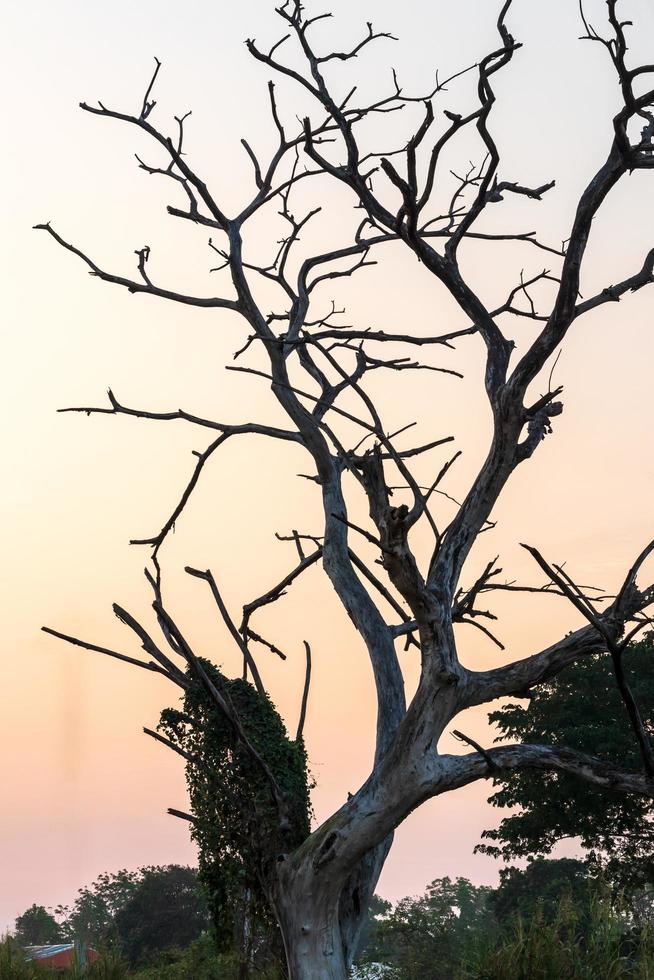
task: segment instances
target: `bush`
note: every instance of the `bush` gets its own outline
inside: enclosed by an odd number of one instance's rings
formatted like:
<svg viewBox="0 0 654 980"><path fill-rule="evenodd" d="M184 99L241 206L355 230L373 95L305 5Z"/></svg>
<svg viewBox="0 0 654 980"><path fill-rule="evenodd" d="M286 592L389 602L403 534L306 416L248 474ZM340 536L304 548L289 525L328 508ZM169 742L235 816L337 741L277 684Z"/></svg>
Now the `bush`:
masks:
<svg viewBox="0 0 654 980"><path fill-rule="evenodd" d="M634 930L627 915L619 908L613 907L606 896L598 895L591 900L589 912L583 924L576 906L566 896L561 900L556 916L549 918L541 906L527 922L520 916L513 919L507 935L494 942L481 943L472 952L467 965L462 967L457 980L600 980L650 980L654 975L654 945L649 929Z"/></svg>
<svg viewBox="0 0 654 980"><path fill-rule="evenodd" d="M0 941L0 980L36 980L42 980L42 974L39 978L38 968L25 960L25 953L21 946L10 936L5 936Z"/></svg>
<svg viewBox="0 0 654 980"><path fill-rule="evenodd" d="M127 966L121 958L112 953L105 953L84 972L77 965L68 970L59 971L55 974L32 962L27 961L24 948L12 936L5 936L0 941L0 980L45 980L49 977L55 977L59 980L105 980L126 980L130 976Z"/></svg>
<svg viewBox="0 0 654 980"><path fill-rule="evenodd" d="M240 971L241 964L238 956L231 954L217 954L215 944L211 935L206 934L195 940L186 950L169 950L160 956L155 964L131 974L134 980L238 980L242 975ZM275 972L257 971L257 980L282 980L281 974Z"/></svg>
<svg viewBox="0 0 654 980"><path fill-rule="evenodd" d="M90 980L124 980L130 976L127 965L123 959L114 952L104 952L96 962L91 965L87 972L86 977Z"/></svg>

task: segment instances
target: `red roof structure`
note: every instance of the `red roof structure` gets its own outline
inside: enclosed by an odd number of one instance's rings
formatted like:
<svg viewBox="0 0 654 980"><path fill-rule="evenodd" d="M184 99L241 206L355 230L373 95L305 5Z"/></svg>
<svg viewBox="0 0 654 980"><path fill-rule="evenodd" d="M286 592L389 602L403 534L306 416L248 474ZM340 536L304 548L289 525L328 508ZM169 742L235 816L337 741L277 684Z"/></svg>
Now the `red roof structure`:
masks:
<svg viewBox="0 0 654 980"><path fill-rule="evenodd" d="M30 946L25 949L27 960L38 964L49 970L56 971L71 968L77 962L91 963L99 959L99 954L93 949L73 943L57 944L56 945Z"/></svg>

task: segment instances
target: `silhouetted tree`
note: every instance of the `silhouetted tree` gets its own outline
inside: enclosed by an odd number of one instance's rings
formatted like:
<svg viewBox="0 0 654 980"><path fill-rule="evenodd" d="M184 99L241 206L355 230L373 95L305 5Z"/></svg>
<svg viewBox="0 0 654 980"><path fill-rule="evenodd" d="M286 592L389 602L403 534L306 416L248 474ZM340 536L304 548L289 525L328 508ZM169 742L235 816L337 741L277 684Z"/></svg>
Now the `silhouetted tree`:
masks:
<svg viewBox="0 0 654 980"><path fill-rule="evenodd" d="M54 915L42 906L34 904L15 920L14 938L21 946L42 945L54 944L62 940L62 930Z"/></svg>
<svg viewBox="0 0 654 980"><path fill-rule="evenodd" d="M654 773L653 749L622 667L624 647L645 624L654 592L635 583L653 543L635 559L615 597L597 603L562 568L528 547L549 583L539 589L502 583L495 561L470 583L461 584L466 560L512 475L532 457L562 411L562 389L551 385L551 364L576 321L653 281L654 250L635 273L581 298L580 277L594 220L612 189L635 170L654 169L652 64L629 65L625 21L618 15L618 0L608 0L608 37L584 21L587 38L604 47L619 86L619 100L605 154L579 198L566 244L552 247L532 234L497 229L498 204L515 196L539 202L554 182L533 186L506 179L492 125L496 75L507 70L520 46L508 27L512 0L502 3L495 46L475 66L477 101L472 109L435 111L435 99L452 79L438 79L431 91L408 96L395 77L390 90L364 102L357 87L340 87L330 71L389 35L369 27L359 42L343 50L325 50L318 37L325 14L309 14L299 0L286 0L278 9L285 36L270 47L247 41L253 57L299 89L313 107L300 126L280 103L272 80L268 95L278 145L266 158L242 141L252 167L253 193L243 206L232 208L192 164L184 139L186 116L179 116L173 137L154 123L156 71L136 111L82 103L82 109L102 119L120 121L151 142L157 158L138 157L141 169L169 180L184 202L168 206L169 214L207 233L226 281L209 294L189 294L156 282L149 247L140 248L134 277L111 272L48 223L38 226L101 280L154 298L240 318L244 328L242 355L253 359L229 368L270 384L283 420L227 424L180 409L160 412L125 405L110 391L107 407L82 406L73 410L161 420L184 420L210 436L174 509L159 532L137 542L152 548L148 575L161 632L159 640L121 606L114 611L144 646L145 660L49 629L56 636L165 676L186 693L200 686L232 731L224 762L238 745L238 767L247 756L256 799L268 801L257 846L257 878L283 935L292 980L344 980L395 828L423 801L501 772L528 769L563 772L651 799ZM206 466L228 440L243 436L278 440L301 451L322 506L321 527L283 535L297 551L297 563L283 579L245 607L240 627L232 618L211 570L186 569L209 588L262 704L267 696L254 653L261 645L280 651L253 628L253 617L311 566L320 563L365 645L374 676L378 707L374 764L364 784L304 840L298 840L297 803L284 790L273 752L265 751L240 713L220 672L211 677L161 599L161 549L183 512ZM608 655L642 761L642 771L630 771L566 746L518 743L487 749L460 732L471 753L456 756L437 750L438 739L460 711L535 688L575 662L597 653ZM430 369L435 379L448 369L407 356L409 350L439 351L464 337L480 344L485 356L484 384L493 430L486 459L451 517L445 479L459 453L437 463L428 479L418 478L414 465L452 441L441 431L411 445L405 431L390 433L367 387L370 377L385 371L391 399L393 379L404 370ZM467 324L457 331L425 335L404 324L397 333L343 323L338 308L325 304L320 284L356 275L397 248L407 250L456 303ZM565 597L588 623L533 655L494 669L472 671L460 663L453 624L470 623L489 635L489 612L482 602L498 591L539 591ZM483 298L473 264L460 261L469 242L491 246L499 241L520 242L531 257L541 253L555 269L523 274L497 307ZM323 204L326 179L344 188L357 209L353 224L341 209L334 223L342 244L312 252L306 228L321 206L300 210L299 185ZM460 134L475 131L485 159L454 183L445 160ZM271 259L262 262L245 232L265 211L277 213L286 231L270 235ZM420 658L420 681L407 707L396 643L405 642ZM527 319L536 337L517 348L506 328L516 318ZM426 525L434 541L426 560L415 550L415 528ZM351 519L351 508L363 497L371 520L365 528ZM295 741L301 747L309 673L306 686ZM401 108L409 136L394 123ZM263 222L252 232L260 249ZM213 773L206 771L206 792L211 792ZM493 210L493 226L482 223Z"/></svg>
<svg viewBox="0 0 654 980"><path fill-rule="evenodd" d="M54 910L60 920L62 932L69 941L81 940L97 948L114 946L119 940L116 928L116 916L137 888L140 872L123 870L113 873L102 873L91 885L80 888L72 906L59 906Z"/></svg>
<svg viewBox="0 0 654 980"><path fill-rule="evenodd" d="M552 922L557 916L563 899L568 899L580 918L587 917L591 900L596 892L596 884L590 876L586 864L580 860L567 858L552 860L537 858L528 863L526 868L511 867L502 869L500 885L490 896L489 904L500 924L507 924L511 918L519 916L525 921L532 920L540 911L545 921Z"/></svg>
<svg viewBox="0 0 654 980"><path fill-rule="evenodd" d="M133 892L116 915L115 924L121 949L132 966L146 963L162 951L174 947L185 948L209 928L209 912L205 898L194 869L175 865L164 867L152 867L140 869L139 880Z"/></svg>
<svg viewBox="0 0 654 980"><path fill-rule="evenodd" d="M482 943L497 930L489 902L493 891L487 887L476 887L466 879L441 878L433 881L422 896L404 898L392 908L388 905L373 922L362 962L386 964L393 967L403 980L421 980L428 977L434 980L451 980L457 973L472 942Z"/></svg>
<svg viewBox="0 0 654 980"><path fill-rule="evenodd" d="M480 850L507 859L546 854L561 840L579 838L594 865L599 861L608 877L620 887L635 888L654 885L654 831L651 801L644 797L619 792L610 786L581 787L574 777L563 772L535 773L525 770L497 777L498 790L489 798L494 806L512 809L496 830L486 830ZM608 660L598 655L576 662L571 668L543 683L530 701L521 705L511 702L489 716L498 728L502 739L567 746L634 769L639 763L638 747L624 723L624 707ZM651 732L654 727L654 674L651 669L654 656L654 637L650 633L644 640L629 647L624 656L625 673L639 703L646 728Z"/></svg>

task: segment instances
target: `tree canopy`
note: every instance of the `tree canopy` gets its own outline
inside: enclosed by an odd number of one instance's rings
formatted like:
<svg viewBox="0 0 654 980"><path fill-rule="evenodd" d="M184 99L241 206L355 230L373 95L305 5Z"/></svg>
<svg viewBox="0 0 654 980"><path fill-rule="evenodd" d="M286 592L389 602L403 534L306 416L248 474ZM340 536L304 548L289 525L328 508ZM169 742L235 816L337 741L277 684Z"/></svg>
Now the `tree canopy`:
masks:
<svg viewBox="0 0 654 980"><path fill-rule="evenodd" d="M123 869L114 873L102 873L91 885L80 888L72 906L59 906L54 910L62 924L63 934L70 940L78 939L97 947L105 947L115 944L118 940L115 921L117 913L122 909L136 889L140 873Z"/></svg>
<svg viewBox="0 0 654 980"><path fill-rule="evenodd" d="M14 935L16 941L22 946L55 944L63 938L62 929L55 916L44 907L34 904L18 917L15 922Z"/></svg>
<svg viewBox="0 0 654 980"><path fill-rule="evenodd" d="M98 949L111 949L125 954L132 963L144 961L152 954L173 946L185 946L209 927L210 921L207 900L196 869L173 864L165 866L145 866L135 871L121 870L115 873L103 873L90 885L79 889L75 902L70 906L58 906L53 913L58 938L68 941L82 941Z"/></svg>
<svg viewBox="0 0 654 980"><path fill-rule="evenodd" d="M121 951L131 965L146 964L163 951L172 947L186 947L208 929L209 921L208 907L203 891L198 885L198 874L193 868L171 865L163 868L149 867L141 869L136 886L124 904L116 913L115 924Z"/></svg>
<svg viewBox="0 0 654 980"><path fill-rule="evenodd" d="M393 908L387 903L379 902L371 909L372 925L362 951L361 962L377 962L391 965L403 979L418 980L431 975L445 977L452 975L465 956L473 941L480 941L487 931L492 931L494 924L489 900L492 890L486 887L477 887L465 878L450 879L446 877L430 882L423 896L403 898Z"/></svg>
<svg viewBox="0 0 654 980"><path fill-rule="evenodd" d="M565 772L534 773L524 771L498 775L490 801L496 808L519 808L502 819L498 829L485 830L479 850L508 859L550 853L555 844L564 839L579 838L585 850L608 866L606 870L626 884L654 884L654 827L651 801L642 796L621 793L610 787L584 786ZM525 704L510 702L488 716L500 731L499 739L568 746L590 755L598 755L628 768L639 768L639 747L625 721L625 708L617 688L610 658L593 656L576 663L566 671L540 685L536 694ZM631 645L624 655L624 667L648 731L654 731L654 633Z"/></svg>

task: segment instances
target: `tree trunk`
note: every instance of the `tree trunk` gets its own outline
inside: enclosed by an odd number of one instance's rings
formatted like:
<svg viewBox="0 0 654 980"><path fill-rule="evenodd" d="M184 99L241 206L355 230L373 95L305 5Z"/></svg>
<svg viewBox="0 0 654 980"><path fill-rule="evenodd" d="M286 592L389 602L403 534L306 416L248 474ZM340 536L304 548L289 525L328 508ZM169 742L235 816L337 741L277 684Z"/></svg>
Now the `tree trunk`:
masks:
<svg viewBox="0 0 654 980"><path fill-rule="evenodd" d="M279 904L278 913L286 954L289 980L347 980L348 967L338 915L338 903L328 891L316 888L308 893L303 889L292 887Z"/></svg>
<svg viewBox="0 0 654 980"><path fill-rule="evenodd" d="M366 854L350 875L341 894L339 902L339 920L346 962L350 967L358 951L362 933L368 917L368 912L380 874L393 842L393 834L389 834L387 838Z"/></svg>
<svg viewBox="0 0 654 980"><path fill-rule="evenodd" d="M335 882L328 869L318 871L311 860L280 871L275 908L283 938L290 980L346 980L369 904L384 858L388 851L389 842L385 842L362 861L343 885Z"/></svg>

